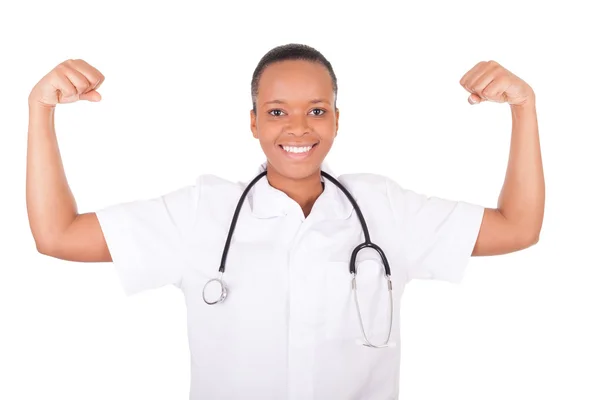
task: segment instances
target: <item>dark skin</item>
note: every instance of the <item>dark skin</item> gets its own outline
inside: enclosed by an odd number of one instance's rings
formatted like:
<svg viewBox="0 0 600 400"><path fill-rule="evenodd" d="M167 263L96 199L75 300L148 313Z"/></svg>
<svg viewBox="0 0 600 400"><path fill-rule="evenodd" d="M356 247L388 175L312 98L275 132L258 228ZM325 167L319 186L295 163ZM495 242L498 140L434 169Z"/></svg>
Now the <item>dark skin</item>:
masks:
<svg viewBox="0 0 600 400"><path fill-rule="evenodd" d="M95 212L79 214L65 177L54 128L54 108L61 99L84 99L92 101L100 100L100 94L96 90L104 80L104 76L83 60L68 60L57 67L38 82L29 96L29 115L27 169L27 206L30 224L37 248L41 253L61 259L83 262L104 262L112 259ZM271 65L265 70L259 84L256 114L251 110L251 129L255 138L259 140L268 160L268 181L274 187L282 191L299 204L305 216L309 215L315 201L323 190L319 178L320 165L329 151L337 134L339 111L335 107L333 86L327 69L320 64L303 61L286 61ZM535 94L529 85L495 61L479 62L461 78L460 83L469 93L470 102L478 103L484 100L509 103L512 120L511 145L505 180L498 201L498 208L486 208L473 254L481 256L503 254L523 249L537 243L544 215L545 187L538 128ZM319 143L306 158L291 157L280 148L280 144L309 145Z"/></svg>
<svg viewBox="0 0 600 400"><path fill-rule="evenodd" d="M251 109L251 129L254 137L258 139L267 159L267 178L270 185L283 192L300 205L305 216L309 215L314 203L323 190L320 175L320 166L331 148L338 131L339 110L335 106L335 97L331 78L326 67L318 63L301 60L288 60L269 65L263 72L259 82L256 103L256 113ZM281 146L307 146L316 145L307 156L301 159L291 157Z"/></svg>
<svg viewBox="0 0 600 400"><path fill-rule="evenodd" d="M251 111L251 127L254 137L258 139L267 158L267 178L271 186L282 191L299 204L305 216L309 215L314 203L323 190L320 180L320 166L332 145L338 130L339 110L335 108L333 85L327 69L319 63L304 61L285 61L270 65L265 70L259 82L256 114ZM484 97L497 102L509 102L512 119L511 147L505 181L500 194L497 208L485 208L480 230L472 255L493 255L509 253L526 248L537 243L543 218L545 195L545 188L542 164L534 93L529 85L494 61L479 63L464 75L460 82L470 93L470 98L479 103ZM281 148L281 144L306 146L319 143L306 158L292 157Z"/></svg>

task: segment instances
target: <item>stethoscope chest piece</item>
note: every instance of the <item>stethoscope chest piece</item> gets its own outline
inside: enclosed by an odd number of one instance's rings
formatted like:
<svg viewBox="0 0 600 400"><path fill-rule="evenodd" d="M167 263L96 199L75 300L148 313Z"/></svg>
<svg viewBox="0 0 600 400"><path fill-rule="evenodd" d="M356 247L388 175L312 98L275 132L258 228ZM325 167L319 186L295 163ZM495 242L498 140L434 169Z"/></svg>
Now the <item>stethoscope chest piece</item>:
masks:
<svg viewBox="0 0 600 400"><path fill-rule="evenodd" d="M227 290L227 286L223 280L222 277L210 279L205 285L203 291L203 298L207 305L212 305L223 302L227 296L228 292Z"/></svg>

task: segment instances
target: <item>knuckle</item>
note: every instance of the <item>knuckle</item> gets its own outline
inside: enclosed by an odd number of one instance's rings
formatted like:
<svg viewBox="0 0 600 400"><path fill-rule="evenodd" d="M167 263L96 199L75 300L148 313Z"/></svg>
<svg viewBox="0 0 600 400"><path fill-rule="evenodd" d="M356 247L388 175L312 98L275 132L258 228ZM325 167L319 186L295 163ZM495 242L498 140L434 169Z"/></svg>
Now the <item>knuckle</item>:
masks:
<svg viewBox="0 0 600 400"><path fill-rule="evenodd" d="M68 70L70 70L70 68L67 64L63 63L57 66L54 71L58 74L63 75L65 75Z"/></svg>
<svg viewBox="0 0 600 400"><path fill-rule="evenodd" d="M65 75L64 70L65 72L65 68L62 66L57 66L56 68L51 71L49 75L53 78L55 79L59 79L60 76L64 76Z"/></svg>
<svg viewBox="0 0 600 400"><path fill-rule="evenodd" d="M70 88L66 87L68 88L61 88L61 93L62 93L64 97L70 97L76 94L76 92L74 89Z"/></svg>

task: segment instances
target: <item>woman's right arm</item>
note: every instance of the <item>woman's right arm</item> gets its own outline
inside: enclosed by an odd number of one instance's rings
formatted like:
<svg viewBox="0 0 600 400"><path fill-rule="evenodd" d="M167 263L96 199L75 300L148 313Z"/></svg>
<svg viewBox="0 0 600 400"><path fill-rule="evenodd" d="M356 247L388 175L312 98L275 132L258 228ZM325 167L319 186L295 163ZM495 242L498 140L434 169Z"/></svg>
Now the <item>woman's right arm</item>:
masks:
<svg viewBox="0 0 600 400"><path fill-rule="evenodd" d="M26 193L27 210L30 228L38 251L43 254L65 260L85 262L108 262L112 260L97 217L95 213L78 214L75 200L66 179L55 131L54 120L56 105L60 103L68 103L80 100L98 101L102 98L96 90L104 80L104 76L97 70L82 60L68 60L60 64L38 82L29 95L29 122L27 152Z"/></svg>

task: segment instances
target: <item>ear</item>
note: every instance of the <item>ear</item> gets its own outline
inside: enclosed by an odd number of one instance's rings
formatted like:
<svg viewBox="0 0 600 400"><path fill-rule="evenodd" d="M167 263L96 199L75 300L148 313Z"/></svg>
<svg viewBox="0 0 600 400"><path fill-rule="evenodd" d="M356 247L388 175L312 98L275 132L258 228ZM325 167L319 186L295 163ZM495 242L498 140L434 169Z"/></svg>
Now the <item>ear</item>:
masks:
<svg viewBox="0 0 600 400"><path fill-rule="evenodd" d="M253 109L251 109L250 112L250 124L251 124L250 128L252 132L254 138L258 138L257 128L256 123L256 115Z"/></svg>
<svg viewBox="0 0 600 400"><path fill-rule="evenodd" d="M339 126L339 110L340 109L336 108L336 112L335 123L336 124L335 129L335 137L337 137L337 134Z"/></svg>

